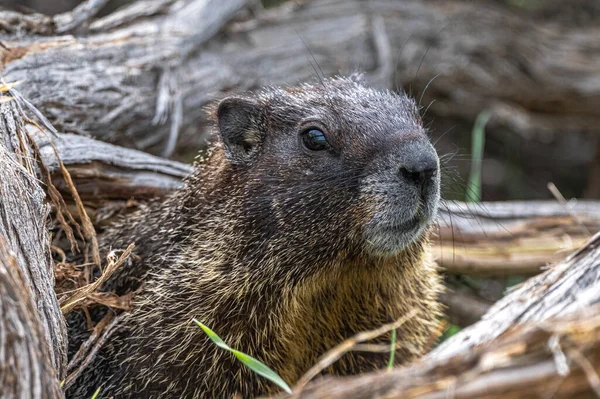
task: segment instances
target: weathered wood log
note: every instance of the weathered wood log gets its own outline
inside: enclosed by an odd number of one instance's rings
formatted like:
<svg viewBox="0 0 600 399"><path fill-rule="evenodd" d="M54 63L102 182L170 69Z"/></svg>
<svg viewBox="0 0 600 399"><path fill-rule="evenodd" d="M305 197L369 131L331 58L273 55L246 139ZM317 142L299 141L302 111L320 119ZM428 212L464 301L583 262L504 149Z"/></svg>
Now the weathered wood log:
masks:
<svg viewBox="0 0 600 399"><path fill-rule="evenodd" d="M249 13L245 11L256 6L255 1L143 0L90 23L82 33L60 35L61 22L49 17L5 12L0 14L0 71L6 81L26 81L21 90L61 131L87 134L124 145L170 154L177 141L180 149L196 149L204 144L204 104L234 88L244 90L268 84L292 83L312 79L319 68L326 75L358 69L368 72L369 80L383 86L405 85L419 95L427 89L420 102L429 106L429 115L472 122L481 109L490 109L493 115L487 130L504 135L506 127L522 136L547 142L580 132L599 134L600 87L597 68L590 67L600 63L598 14L588 13L591 20L583 24L568 16L571 5L561 4L560 20L548 18L543 7L533 14L495 2L445 1L399 1L321 0L290 2L276 8ZM592 152L581 159L589 163Z"/></svg>
<svg viewBox="0 0 600 399"><path fill-rule="evenodd" d="M34 153L31 149L22 118L25 117L20 103L15 99L8 102L0 102L0 364L0 379L3 397L38 398L57 398L62 396L58 379L63 377L66 365L66 331L64 322L54 290L53 262L50 255L49 236L46 224L49 207L44 203L45 195L35 176ZM0 88L0 92L6 92L6 86Z"/></svg>
<svg viewBox="0 0 600 399"><path fill-rule="evenodd" d="M204 51L198 51L248 0L209 1L175 0L138 1L129 7L92 23L90 30L95 33L88 36L57 35L61 29L53 18L27 15L21 25L15 21L17 13L0 14L0 24L7 34L0 34L2 44L0 67L5 81L26 81L28 85L23 85L23 92L60 131L90 134L102 139L145 148L157 142L166 141L163 153L170 154L174 148L179 132L203 119L203 106L217 88L231 84L232 76L212 57L204 58ZM85 82L86 89L73 85L76 81ZM18 27L31 35L19 35ZM55 90L55 86L61 86L60 93ZM48 74L48 64L53 70Z"/></svg>
<svg viewBox="0 0 600 399"><path fill-rule="evenodd" d="M579 200L564 206L555 201L522 201L488 202L479 204L455 202L446 202L442 207L438 224L438 241L434 246L437 260L448 273L506 276L505 275L526 275L537 274L550 263L555 263L587 241L593 232L600 231L600 202Z"/></svg>
<svg viewBox="0 0 600 399"><path fill-rule="evenodd" d="M59 398L63 396L56 371L52 362L44 331L45 327L40 321L36 307L32 301L32 297L26 294L31 292L31 287L26 283L26 278L16 257L5 241L4 236L0 235L0 366L0 385L2 389L0 396L4 398Z"/></svg>
<svg viewBox="0 0 600 399"><path fill-rule="evenodd" d="M305 398L399 398L495 398L499 397L522 398L540 397L567 398L593 398L600 394L599 374L600 365L600 233L582 248L544 273L532 278L501 300L476 324L461 331L412 366L350 378L326 378L289 397Z"/></svg>
<svg viewBox="0 0 600 399"><path fill-rule="evenodd" d="M82 136L71 134L59 134L50 141L49 137L38 130L29 129L40 148L41 155L52 176L52 181L66 198L70 195L62 175L58 156L69 172L83 201L88 205L97 207L112 201L132 199L144 200L163 196L182 185L182 179L192 172L192 167L189 165L154 156L143 152L120 147Z"/></svg>

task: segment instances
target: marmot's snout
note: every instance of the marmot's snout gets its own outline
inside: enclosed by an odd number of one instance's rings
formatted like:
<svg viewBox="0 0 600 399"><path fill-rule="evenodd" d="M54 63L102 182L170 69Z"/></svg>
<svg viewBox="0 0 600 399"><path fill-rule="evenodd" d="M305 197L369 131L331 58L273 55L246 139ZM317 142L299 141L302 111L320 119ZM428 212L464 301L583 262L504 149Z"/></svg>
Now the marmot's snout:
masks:
<svg viewBox="0 0 600 399"><path fill-rule="evenodd" d="M419 198L427 208L433 211L437 209L437 203L439 200L439 186L440 182L439 159L434 148L428 139L423 136L400 146L398 164L399 162L399 174L403 183L416 190L419 194Z"/></svg>
<svg viewBox="0 0 600 399"><path fill-rule="evenodd" d="M439 168L438 163L438 158L434 151L431 150L428 142L420 142L415 150L410 152L405 159L400 162L399 173L406 183L414 185L421 193L422 198L426 200L428 195L430 195L432 188L435 184L436 177Z"/></svg>
<svg viewBox="0 0 600 399"><path fill-rule="evenodd" d="M439 161L436 151L424 133L410 134L400 132L397 144L391 145L378 162L378 172L364 180L362 196L373 204L372 218L364 227L364 236L371 249L380 255L393 255L417 240L423 235L436 215L440 196L439 191L440 180Z"/></svg>

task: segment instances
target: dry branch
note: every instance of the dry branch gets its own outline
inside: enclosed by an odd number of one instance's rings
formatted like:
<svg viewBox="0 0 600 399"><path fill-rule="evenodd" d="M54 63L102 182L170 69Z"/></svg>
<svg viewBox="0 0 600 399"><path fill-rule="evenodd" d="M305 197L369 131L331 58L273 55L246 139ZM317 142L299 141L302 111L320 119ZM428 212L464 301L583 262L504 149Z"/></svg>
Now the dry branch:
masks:
<svg viewBox="0 0 600 399"><path fill-rule="evenodd" d="M182 185L182 179L193 171L191 166L161 158L142 152L116 146L89 138L72 134L60 134L52 140L61 160L68 170L82 199L87 205L98 206L115 201L133 198L140 200L160 197ZM31 129L32 134L39 146L42 157L52 176L54 183L64 196L70 196L65 184L56 155L47 135Z"/></svg>
<svg viewBox="0 0 600 399"><path fill-rule="evenodd" d="M92 21L87 34L59 35L54 18L5 12L0 15L0 71L6 81L26 81L22 91L62 132L83 133L123 145L169 153L177 140L180 149L194 149L204 145L204 105L232 89L243 90L270 84L294 83L316 77L304 41L325 75L363 70L373 82L393 88L399 83L419 94L429 86L421 101L424 106L434 100L428 115L472 122L480 111L488 107L494 116L488 125L490 133L504 134L506 127L525 137L551 141L568 134L599 133L600 86L598 77L600 24L593 19L588 23L577 23L576 15L569 19L566 11L559 11L562 21L547 19L545 8L532 15L515 8L501 6L501 2L441 1L397 1L321 0L290 2L274 9L247 12L256 5L256 0L162 0L136 2L108 16Z"/></svg>
<svg viewBox="0 0 600 399"><path fill-rule="evenodd" d="M56 33L63 34L72 31L89 21L110 1L108 0L86 0L72 10L72 11L57 15L53 18L56 26Z"/></svg>
<svg viewBox="0 0 600 399"><path fill-rule="evenodd" d="M54 290L54 280L49 245L49 237L46 223L49 207L44 203L45 195L35 176L34 153L30 147L23 120L28 118L23 112L24 104L12 93L12 101L0 103L0 240L2 247L0 282L4 293L0 295L0 336L0 378L4 383L1 390L31 398L62 397L58 389L58 378L62 377L66 366L66 330Z"/></svg>

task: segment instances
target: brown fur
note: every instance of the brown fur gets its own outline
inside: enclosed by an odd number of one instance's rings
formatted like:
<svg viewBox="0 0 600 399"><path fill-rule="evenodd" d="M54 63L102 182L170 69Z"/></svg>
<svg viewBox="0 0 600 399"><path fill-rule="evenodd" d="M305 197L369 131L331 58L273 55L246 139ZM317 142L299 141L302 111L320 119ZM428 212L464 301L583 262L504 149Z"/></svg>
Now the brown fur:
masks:
<svg viewBox="0 0 600 399"><path fill-rule="evenodd" d="M414 308L419 312L398 330L397 364L405 363L421 353L434 328L440 310L436 299L441 283L427 252L426 225L396 251L390 252L386 235L381 248L364 237L366 223L387 223L387 214L397 226L396 215L414 212L422 220L430 220L436 213L438 186L424 199L416 198L406 182L387 175L387 165L415 154L402 143L428 143L412 101L405 97L372 90L348 79L333 79L320 86L303 86L300 91L272 89L240 103L242 107L259 110L245 123L238 114L234 121L258 149L234 154L230 143L217 142L208 158L197 163L197 172L186 181L186 186L165 201L149 204L110 231L106 242L115 247L123 247L135 239L141 260L128 266L111 284L119 290L136 289L143 279L134 310L128 315L119 332L104 349L102 361L86 372L72 396L84 395L101 385L106 396L156 398L160 397L225 398L239 392L245 398L276 392L278 388L241 365L232 355L215 346L191 320L195 317L218 333L229 345L263 361L293 385L323 353L360 331L371 330L402 317ZM305 117L317 114L326 126L338 126L350 139L346 140L330 129L329 139L341 147L339 155L305 154L297 149L297 127ZM379 369L386 364L389 354L352 352L326 370L329 374L344 375ZM380 338L378 342L389 342L389 335Z"/></svg>

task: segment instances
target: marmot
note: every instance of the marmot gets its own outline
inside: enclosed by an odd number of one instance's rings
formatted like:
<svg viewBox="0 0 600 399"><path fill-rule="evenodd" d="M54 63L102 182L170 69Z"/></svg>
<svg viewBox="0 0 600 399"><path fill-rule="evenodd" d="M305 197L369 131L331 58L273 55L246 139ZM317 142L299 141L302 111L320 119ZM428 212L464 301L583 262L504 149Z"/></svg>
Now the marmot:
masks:
<svg viewBox="0 0 600 399"><path fill-rule="evenodd" d="M290 88L268 88L258 93L225 98L213 109L218 139L205 159L196 162L196 170L183 187L164 201L148 204L113 228L105 240L114 248L122 248L135 241L140 259L127 266L119 278L121 287L142 278L134 309L106 344L101 355L78 380L69 396L84 397L102 386L101 397L130 398L230 398L236 393L246 398L278 392L278 387L243 366L233 355L215 346L192 319L196 318L219 334L227 344L264 362L292 385L327 351L358 332L375 329L417 308L417 313L396 332L401 347L396 353L397 365L420 355L434 328L441 309L436 298L441 286L435 266L427 257L427 233L437 211L440 188L439 159L422 124L415 102L405 95L368 88L355 78L338 77ZM347 375L384 368L390 353L351 352L325 370L330 375ZM389 334L378 340L389 344Z"/></svg>

